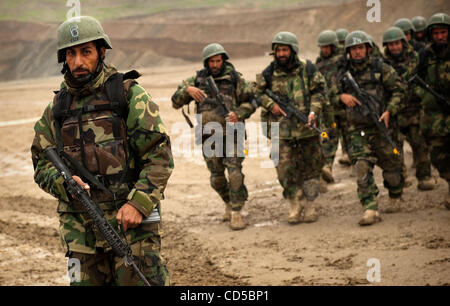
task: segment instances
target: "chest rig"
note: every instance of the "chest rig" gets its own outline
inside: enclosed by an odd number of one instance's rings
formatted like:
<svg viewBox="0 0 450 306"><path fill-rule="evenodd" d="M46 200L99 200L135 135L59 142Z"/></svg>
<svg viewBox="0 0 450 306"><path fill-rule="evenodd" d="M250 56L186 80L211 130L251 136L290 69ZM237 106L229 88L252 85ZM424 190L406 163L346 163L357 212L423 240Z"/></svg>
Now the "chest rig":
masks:
<svg viewBox="0 0 450 306"><path fill-rule="evenodd" d="M368 63L368 67L362 70L356 71L351 68L351 72L358 86L363 90L374 97L376 102L375 107L378 116L380 116L384 111L386 107L386 102L388 99L387 92L384 90L382 76L382 68L383 60L375 57ZM346 107L347 117L349 121L357 126L367 126L370 122L367 117L361 115L359 111L355 108ZM343 92L349 93L349 89L345 87Z"/></svg>
<svg viewBox="0 0 450 306"><path fill-rule="evenodd" d="M141 75L135 70L123 74L117 73L111 76L100 89L93 94L88 101L81 105L77 105L77 99L64 88L55 94L53 112L58 153L69 162L75 173L91 183L95 187L91 191L98 202L119 199L126 196L131 188L130 184L136 180L137 174L133 164L131 166L132 154L128 148L126 119L128 115L128 106L127 97L131 86L137 83L133 80ZM127 188L121 188L123 191L116 195L108 188L113 185L117 185L113 188L119 191L122 184L127 184Z"/></svg>
<svg viewBox="0 0 450 306"><path fill-rule="evenodd" d="M233 110L237 106L238 102L236 95L236 90L239 77L237 72L233 68L229 73L214 79L219 91L223 96L223 101L229 110ZM208 69L202 69L196 73L195 83L195 87L205 90L208 95L210 94L206 89L205 85L206 79L209 75ZM196 113L201 113L205 111L210 111L216 108L214 105L207 103L196 103Z"/></svg>

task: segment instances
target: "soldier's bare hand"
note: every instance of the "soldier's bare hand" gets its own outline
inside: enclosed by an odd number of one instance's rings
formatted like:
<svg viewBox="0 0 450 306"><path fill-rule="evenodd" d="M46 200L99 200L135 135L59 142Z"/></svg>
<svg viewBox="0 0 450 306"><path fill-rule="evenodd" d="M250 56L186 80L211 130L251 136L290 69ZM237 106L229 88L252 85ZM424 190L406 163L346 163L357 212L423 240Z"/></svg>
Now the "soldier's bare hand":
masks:
<svg viewBox="0 0 450 306"><path fill-rule="evenodd" d="M227 115L226 120L227 122L231 122L234 123L238 122L238 118L236 114L237 113L231 112Z"/></svg>
<svg viewBox="0 0 450 306"><path fill-rule="evenodd" d="M189 95L196 101L200 103L203 102L203 101L206 97L207 96L204 91L198 88L193 86L189 86L186 90Z"/></svg>
<svg viewBox="0 0 450 306"><path fill-rule="evenodd" d="M340 99L346 106L351 108L357 105L362 105L360 101L353 96L352 95L343 93L343 94L340 95Z"/></svg>
<svg viewBox="0 0 450 306"><path fill-rule="evenodd" d="M308 116L308 124L307 124L310 128L311 130L312 128L312 126L316 126L316 119L315 114L311 112Z"/></svg>
<svg viewBox="0 0 450 306"><path fill-rule="evenodd" d="M384 121L386 128L390 127L389 126L390 115L389 111L386 111L380 116L379 121L380 122Z"/></svg>
<svg viewBox="0 0 450 306"><path fill-rule="evenodd" d="M75 182L89 193L90 196L90 186L82 180L79 176L73 175L72 177L75 181Z"/></svg>
<svg viewBox="0 0 450 306"><path fill-rule="evenodd" d="M117 214L116 219L120 225L121 223L125 232L128 228L134 228L141 224L143 216L138 210L128 203L125 203L119 210Z"/></svg>
<svg viewBox="0 0 450 306"><path fill-rule="evenodd" d="M277 103L276 102L271 110L272 114L276 115L274 116L279 116L284 115L282 116L287 116L287 114L281 109Z"/></svg>

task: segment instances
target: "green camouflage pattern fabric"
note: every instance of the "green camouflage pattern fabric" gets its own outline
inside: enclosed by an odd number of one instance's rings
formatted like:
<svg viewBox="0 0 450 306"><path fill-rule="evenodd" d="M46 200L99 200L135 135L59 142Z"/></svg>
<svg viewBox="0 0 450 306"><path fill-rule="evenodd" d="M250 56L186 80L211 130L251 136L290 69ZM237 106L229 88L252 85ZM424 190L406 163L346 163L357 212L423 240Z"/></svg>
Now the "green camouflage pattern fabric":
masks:
<svg viewBox="0 0 450 306"><path fill-rule="evenodd" d="M321 119L322 124L321 125L324 130L328 135L327 141L322 141L322 150L324 155L326 166L332 169L333 164L339 142L340 135L346 133L343 129L346 125L344 116L337 111L339 108L332 105L332 99L327 99L329 101L324 109L323 115ZM316 66L327 81L327 85L331 84L333 75L337 73L339 67L342 63L342 55L338 54L326 59L320 56L316 61ZM342 144L343 148L346 145Z"/></svg>
<svg viewBox="0 0 450 306"><path fill-rule="evenodd" d="M241 209L248 197L247 189L244 183L244 175L242 171L242 164L244 157L237 152L238 144L238 140L236 136L234 139L234 152L233 156L226 156L226 138L227 132L225 119L213 105L204 103L196 103L196 113L202 114L202 127L211 122L217 122L222 126L223 136L223 151L221 156L206 156L203 149L203 156L210 174L210 185L217 192L224 202L230 203L232 209L237 211ZM253 95L252 84L246 81L230 62L226 61L224 69L222 73L213 77L220 92L223 96L223 100L230 111L235 112L240 122L243 122L255 112L255 108L252 104ZM195 86L201 89L206 93L209 94L204 80L206 71L204 70L197 75L191 77L183 81L178 87L172 98L172 106L176 109L180 108L184 105L188 104L193 100L186 90L188 86ZM204 145L206 140L215 134L202 135L202 145ZM237 76L237 80L233 82L233 74ZM228 180L225 175L226 170L228 173ZM233 86L236 81L236 88ZM213 144L212 149L216 149Z"/></svg>
<svg viewBox="0 0 450 306"><path fill-rule="evenodd" d="M421 95L424 114L421 119L421 126L422 132L430 148L430 156L432 164L438 169L440 176L450 184L450 110L442 106L434 96L426 91L422 90ZM424 71L419 71L423 77L425 82L431 86L435 90L448 98L450 90L450 44L447 44L446 48L438 53L433 43L425 48L425 60L427 64Z"/></svg>
<svg viewBox="0 0 450 306"><path fill-rule="evenodd" d="M387 109L390 113L389 133L392 140L397 141L397 133L395 117L402 107L402 102L405 96L406 87L393 67L381 61L378 71L376 62L369 56L367 60L360 65L355 65L349 61L348 65L343 65L332 81L331 94L333 100L347 111L348 133L347 137L348 143L347 149L350 158L356 169L357 175L358 196L364 209L378 209L376 198L379 193L373 177L373 168L375 164L383 169L384 186L388 188L390 197L400 197L402 193L404 178L402 174L402 159L399 155L395 155L391 146L369 119L357 113L355 109L347 108L338 98L343 93L356 94L342 84L342 77L348 69L361 89L377 97L381 97L385 104L384 109L381 100L377 106L379 115Z"/></svg>
<svg viewBox="0 0 450 306"><path fill-rule="evenodd" d="M69 259L78 259L82 264L78 276L75 272L70 275L70 286L142 286L144 285L137 275L130 268L126 266L122 258L115 256L113 252L107 251L99 250L97 254L88 254L73 252L69 255ZM148 280L151 286L157 286L170 285L169 274L165 265L165 261L161 256L159 251L161 247L161 240L159 236L154 236L137 242L131 245L132 254L136 265ZM69 266L69 271L74 272Z"/></svg>
<svg viewBox="0 0 450 306"><path fill-rule="evenodd" d="M288 199L292 198L296 195L298 190L302 190L306 198L312 201L318 196L319 179L324 162L321 145L318 136L299 139L280 139L279 144L279 160L276 169L279 182L283 189L283 197Z"/></svg>
<svg viewBox="0 0 450 306"><path fill-rule="evenodd" d="M137 181L129 185L123 184L118 187L118 183L107 186L109 190L122 196L116 201L107 200L103 191L97 190L95 186L91 186L92 199L99 204L100 208L105 211L105 215L114 227L119 232L115 219L118 209L127 202L133 206L147 218L156 206L160 210L160 201L163 197L163 193L174 166L169 139L164 125L159 114L159 109L150 96L141 86L135 84L130 87L127 98L128 104L128 116L126 120L126 144L123 149L128 154L132 154L130 166L139 170ZM37 184L45 191L59 199L57 211L60 215L62 245L68 253L73 252L88 254L95 254L98 247L108 249L102 237L85 218L82 207L65 191L62 178L57 171L45 157L43 151L46 147L55 147L56 143L53 113L54 102L51 102L35 125L35 135L31 149L33 165L35 170L34 177ZM91 89L98 95L102 92L104 84L108 78L116 72L115 68L105 66L100 74L83 88L76 90L68 85L67 76L61 86L79 95L74 97L73 106L79 106L86 105L95 99ZM91 113L84 113L82 117L82 126L83 134L93 138L96 142L111 141L111 135L113 131L95 125L94 120ZM160 235L159 227L149 230L141 226L126 231L128 241L132 243ZM105 165L105 173L115 173L116 168ZM76 170L72 169L74 175L79 175ZM80 136L76 133L75 138Z"/></svg>
<svg viewBox="0 0 450 306"><path fill-rule="evenodd" d="M373 174L373 169L375 165L379 166L382 170L383 181L384 187L388 189L390 198L397 198L401 196L404 185L404 178L402 172L402 157L393 153L391 146L385 138L376 130L366 130L360 131L354 130L349 133L350 144L348 148L348 153L355 166L357 181L357 193L364 210L369 209L378 210L377 194L379 194L379 190L375 182ZM396 139L394 133L391 134L392 139Z"/></svg>
<svg viewBox="0 0 450 306"><path fill-rule="evenodd" d="M296 55L295 64L293 68L287 71L278 67L275 60L271 91L281 96L287 96L291 101L295 102L295 106L299 111L308 116L309 112L314 112L319 119L322 111L328 102L326 81L322 74L317 70L308 82L305 62L299 60ZM283 116L274 116L270 111L276 103L263 92L268 85L262 74L256 74L255 95L260 97L262 107L261 114L261 120L268 122L279 122L279 135L280 139L294 139L307 138L318 135L318 132L310 129L294 118L287 118ZM302 76L305 86L306 94L302 88L302 82L299 75L302 71ZM309 96L310 100L309 111L304 99Z"/></svg>
<svg viewBox="0 0 450 306"><path fill-rule="evenodd" d="M263 93L268 84L261 73L256 76L255 94L260 97L263 109L260 117L266 117L265 121L274 122L279 122L279 160L276 166L278 179L283 189L283 198L292 198L298 190L302 189L307 199L312 201L318 196L319 180L324 161L319 135L295 119L289 119L283 116L276 117L269 111L276 103ZM282 95L287 95L295 104L298 110L308 116L305 102L305 96L310 95L310 110L320 118L322 109L328 102L326 80L320 72L316 71L308 82L305 63L299 60L296 55L296 65L288 71L282 69L275 64L271 83L273 92ZM303 91L300 78L300 70L305 85L306 93Z"/></svg>
<svg viewBox="0 0 450 306"><path fill-rule="evenodd" d="M409 83L404 102L404 107L397 115L397 121L400 131L399 140L400 148L403 152L403 143L406 138L412 149L414 163L416 166L416 177L420 180L427 178L431 176L431 163L429 157L429 151L420 129L421 108L421 101L417 94L419 87L414 83ZM417 72L419 63L419 56L410 44L406 44L405 49L400 57L393 57L386 45L384 52L386 60L397 72L402 79L406 82ZM406 176L406 166L403 165L404 176Z"/></svg>

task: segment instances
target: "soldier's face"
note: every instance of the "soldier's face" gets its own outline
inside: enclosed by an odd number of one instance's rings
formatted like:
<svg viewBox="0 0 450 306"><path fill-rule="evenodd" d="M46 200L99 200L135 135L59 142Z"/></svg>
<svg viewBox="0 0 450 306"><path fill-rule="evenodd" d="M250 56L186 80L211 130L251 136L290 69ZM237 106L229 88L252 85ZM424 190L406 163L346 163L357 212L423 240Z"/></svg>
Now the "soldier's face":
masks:
<svg viewBox="0 0 450 306"><path fill-rule="evenodd" d="M422 39L424 38L425 32L423 31L418 31L420 32L416 32L415 35L417 38Z"/></svg>
<svg viewBox="0 0 450 306"><path fill-rule="evenodd" d="M406 36L408 42L411 41L412 35L411 36L411 31L407 31L409 32L405 32L405 36Z"/></svg>
<svg viewBox="0 0 450 306"><path fill-rule="evenodd" d="M209 69L213 75L219 73L222 67L223 63L223 58L221 54L210 57L208 60L208 65Z"/></svg>
<svg viewBox="0 0 450 306"><path fill-rule="evenodd" d="M435 28L433 29L432 30L431 35L434 42L440 44L446 44L448 41L448 29L446 28Z"/></svg>
<svg viewBox="0 0 450 306"><path fill-rule="evenodd" d="M331 56L332 50L331 46L329 45L325 46L322 46L320 47L321 53L323 57L327 57Z"/></svg>
<svg viewBox="0 0 450 306"><path fill-rule="evenodd" d="M354 60L361 60L365 58L367 53L367 49L365 44L361 44L354 46L350 47L350 50L349 50L351 58Z"/></svg>
<svg viewBox="0 0 450 306"><path fill-rule="evenodd" d="M388 49L391 54L395 55L399 55L402 53L403 49L403 45L401 41L402 40L396 40L398 41L388 42L387 45Z"/></svg>
<svg viewBox="0 0 450 306"><path fill-rule="evenodd" d="M291 50L290 46L284 45L278 45L275 50L275 55L278 61L282 64L286 64L291 54Z"/></svg>
<svg viewBox="0 0 450 306"><path fill-rule="evenodd" d="M92 41L87 43L71 47L66 50L66 61L72 74L76 78L83 77L90 73L93 73L97 67L99 54L98 54L96 46ZM103 57L105 53L105 49L103 46L101 49L102 54L100 55Z"/></svg>

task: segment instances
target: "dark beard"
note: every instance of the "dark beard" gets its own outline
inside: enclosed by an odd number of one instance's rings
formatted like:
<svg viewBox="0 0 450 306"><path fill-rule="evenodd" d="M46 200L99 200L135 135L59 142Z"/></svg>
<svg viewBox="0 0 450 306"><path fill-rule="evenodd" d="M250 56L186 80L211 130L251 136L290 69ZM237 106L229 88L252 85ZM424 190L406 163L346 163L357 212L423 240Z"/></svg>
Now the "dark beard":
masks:
<svg viewBox="0 0 450 306"><path fill-rule="evenodd" d="M279 61L281 60L277 57L275 57L276 63L279 67L285 70L289 69L293 67L295 63L295 56L293 52L292 51L289 57L285 62Z"/></svg>

